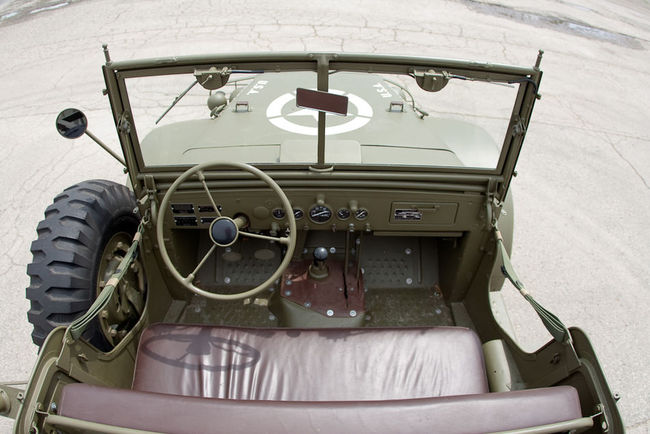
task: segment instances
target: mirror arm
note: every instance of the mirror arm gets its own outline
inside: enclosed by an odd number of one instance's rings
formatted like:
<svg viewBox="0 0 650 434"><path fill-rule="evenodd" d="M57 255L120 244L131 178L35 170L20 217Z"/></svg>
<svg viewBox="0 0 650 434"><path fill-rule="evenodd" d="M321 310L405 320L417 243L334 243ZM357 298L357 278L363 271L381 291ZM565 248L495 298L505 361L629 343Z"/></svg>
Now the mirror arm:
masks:
<svg viewBox="0 0 650 434"><path fill-rule="evenodd" d="M112 150L109 147L93 134L89 131L87 130L86 129L85 134L94 141L112 156L118 161L126 168L127 166L125 160Z"/></svg>

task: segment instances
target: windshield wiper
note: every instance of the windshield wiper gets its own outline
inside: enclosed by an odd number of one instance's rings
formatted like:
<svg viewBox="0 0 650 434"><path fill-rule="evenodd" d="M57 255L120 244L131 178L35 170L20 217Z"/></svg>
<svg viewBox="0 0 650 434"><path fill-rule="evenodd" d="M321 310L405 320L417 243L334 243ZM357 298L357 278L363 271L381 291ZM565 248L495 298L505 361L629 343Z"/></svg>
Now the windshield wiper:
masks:
<svg viewBox="0 0 650 434"><path fill-rule="evenodd" d="M163 118L198 82L205 88L210 90L214 90L225 86L228 82L231 73L255 74L264 73L264 70L233 70L227 67L218 70L214 67L212 67L207 70L195 70L194 73L196 80L187 88L178 95L160 117L156 120L155 124L158 124Z"/></svg>

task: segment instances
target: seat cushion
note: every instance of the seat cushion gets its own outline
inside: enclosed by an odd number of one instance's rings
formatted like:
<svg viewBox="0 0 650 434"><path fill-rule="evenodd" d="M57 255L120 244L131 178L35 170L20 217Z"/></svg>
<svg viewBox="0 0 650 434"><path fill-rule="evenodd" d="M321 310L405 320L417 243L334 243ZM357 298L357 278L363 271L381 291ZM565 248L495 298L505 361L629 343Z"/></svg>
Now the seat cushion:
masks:
<svg viewBox="0 0 650 434"><path fill-rule="evenodd" d="M484 393L488 391L480 342L474 331L453 327L381 329L266 329L154 324L143 332L138 351L133 388L138 391L200 397L247 400L298 401L349 401L406 399Z"/></svg>
<svg viewBox="0 0 650 434"><path fill-rule="evenodd" d="M186 397L107 388L80 384L71 384L64 387L59 404L59 415L94 422L149 431L172 433L248 433L255 432L294 433L301 432L336 433L350 432L359 433L429 433L434 432L457 433L478 433L511 430L574 420L572 426L563 430L590 426L592 419L575 420L582 417L576 389L568 386L510 392L390 401L332 402L243 401Z"/></svg>

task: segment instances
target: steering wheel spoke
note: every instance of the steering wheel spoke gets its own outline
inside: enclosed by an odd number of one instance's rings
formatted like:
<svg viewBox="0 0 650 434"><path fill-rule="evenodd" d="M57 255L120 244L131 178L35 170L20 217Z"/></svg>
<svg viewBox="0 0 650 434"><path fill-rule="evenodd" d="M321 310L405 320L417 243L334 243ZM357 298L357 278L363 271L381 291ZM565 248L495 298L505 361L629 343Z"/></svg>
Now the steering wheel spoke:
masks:
<svg viewBox="0 0 650 434"><path fill-rule="evenodd" d="M207 260L212 254L216 249L217 246L213 244L212 246L207 253L192 272L187 276L183 279L186 283L192 283L196 277L196 273L200 270Z"/></svg>
<svg viewBox="0 0 650 434"><path fill-rule="evenodd" d="M197 171L197 175L199 179L202 183L204 189L214 209L214 210L218 217L222 216L214 199L211 193L210 192L205 179L205 176L202 170Z"/></svg>
<svg viewBox="0 0 650 434"><path fill-rule="evenodd" d="M291 238L289 237L278 237L270 236L242 231L238 233L243 236L271 241L278 242L282 244L287 245L290 243Z"/></svg>

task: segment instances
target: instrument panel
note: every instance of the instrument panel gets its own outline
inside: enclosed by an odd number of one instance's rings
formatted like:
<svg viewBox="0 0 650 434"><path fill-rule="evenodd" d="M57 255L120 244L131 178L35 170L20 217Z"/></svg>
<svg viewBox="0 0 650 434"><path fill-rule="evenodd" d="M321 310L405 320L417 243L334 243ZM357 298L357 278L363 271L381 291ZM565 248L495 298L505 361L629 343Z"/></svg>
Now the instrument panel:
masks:
<svg viewBox="0 0 650 434"><path fill-rule="evenodd" d="M460 194L405 192L391 192L338 190L319 193L285 189L292 206L292 210L298 229L374 231L455 231L460 230L457 219L461 206L479 209L482 202L478 196L468 203L468 196ZM212 192L220 214L232 217L243 214L247 216L252 230L280 230L288 227L286 212L280 201L271 191L247 189L243 190L221 190ZM182 191L175 194L165 218L172 220L172 227L183 228L207 228L217 215L205 191Z"/></svg>

